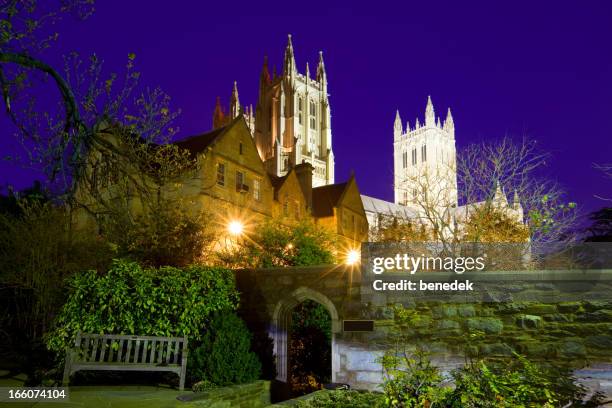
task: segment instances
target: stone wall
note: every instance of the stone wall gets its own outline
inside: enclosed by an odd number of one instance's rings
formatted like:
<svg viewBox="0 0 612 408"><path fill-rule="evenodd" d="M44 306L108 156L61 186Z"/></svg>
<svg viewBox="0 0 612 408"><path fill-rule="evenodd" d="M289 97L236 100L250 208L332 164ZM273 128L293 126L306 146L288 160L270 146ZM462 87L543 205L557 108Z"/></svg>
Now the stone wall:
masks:
<svg viewBox="0 0 612 408"><path fill-rule="evenodd" d="M496 358L510 356L514 352L525 354L531 359L565 365L577 369L577 375L587 380L592 388L602 388L612 395L612 270L600 270L475 272L458 275L452 272L426 272L413 275L387 273L377 275L341 266L237 271L237 281L241 296L241 312L254 332L259 332L273 340L277 378L280 382L287 381L287 338L288 320L293 307L306 298L324 304L332 319L332 381L350 384L353 388L376 390L382 379L382 368L378 360L391 346L397 329L396 308L401 305L405 310L414 311L419 318L403 329L408 350L421 346L431 352L434 363L446 373L465 364L466 350L472 355ZM373 279L383 279L388 282L410 279L434 283L470 280L474 282L474 290L470 292L402 291L373 291L372 286ZM343 320L374 320L374 330L370 332L349 332L343 330Z"/></svg>
<svg viewBox="0 0 612 408"><path fill-rule="evenodd" d="M190 402L196 402L200 405L212 408L253 408L266 407L270 405L270 381L257 381L252 383L223 387L209 389L201 391L197 391L188 397Z"/></svg>
<svg viewBox="0 0 612 408"><path fill-rule="evenodd" d="M366 333L341 333L336 339L340 362L338 381L349 383L355 388L376 389L382 378L382 369L378 359L390 347L396 335L401 334L409 351L419 346L430 352L435 363L446 373L464 364L466 355L481 357L507 357L516 352L535 360L580 369L576 374L586 379L598 378L597 385L590 381L590 386L612 389L612 297L612 270L591 270L587 271L534 271L473 273L461 278L474 281L474 291L469 294L435 292L371 291L372 276L362 278L362 295L363 307L360 318L375 320L375 331ZM450 282L458 277L455 273L435 273L417 274L412 280L431 282ZM401 326L395 314L398 306L416 313ZM391 282L405 279L407 275L387 276L384 281Z"/></svg>

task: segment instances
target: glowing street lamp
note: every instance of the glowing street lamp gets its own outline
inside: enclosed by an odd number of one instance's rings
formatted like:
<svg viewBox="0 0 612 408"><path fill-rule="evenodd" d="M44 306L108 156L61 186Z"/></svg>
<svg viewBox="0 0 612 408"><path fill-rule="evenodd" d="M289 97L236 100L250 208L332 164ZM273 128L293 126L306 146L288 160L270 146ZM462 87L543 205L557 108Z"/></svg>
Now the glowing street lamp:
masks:
<svg viewBox="0 0 612 408"><path fill-rule="evenodd" d="M232 221L228 224L228 230L231 235L237 236L242 235L242 234L244 230L244 226L242 222L236 220Z"/></svg>
<svg viewBox="0 0 612 408"><path fill-rule="evenodd" d="M352 250L349 250L346 256L346 261L344 262L348 265L354 265L360 262L360 260L361 256L359 251L355 249L350 249Z"/></svg>

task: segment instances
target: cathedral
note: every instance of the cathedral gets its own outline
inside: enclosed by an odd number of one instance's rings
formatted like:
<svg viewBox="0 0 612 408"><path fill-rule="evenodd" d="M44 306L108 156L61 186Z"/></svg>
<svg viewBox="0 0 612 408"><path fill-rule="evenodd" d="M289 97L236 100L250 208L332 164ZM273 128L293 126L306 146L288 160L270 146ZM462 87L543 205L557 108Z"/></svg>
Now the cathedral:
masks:
<svg viewBox="0 0 612 408"><path fill-rule="evenodd" d="M334 184L334 159L331 133L329 96L327 92L327 78L322 52L319 52L319 58L315 76L311 77L310 69L307 63L303 74L298 71L291 37L289 34L284 56L282 73L277 76L275 72L270 76L267 59L265 57L259 80L259 94L255 111L251 106L244 108L240 105L236 82L233 89L230 102L229 112L225 113L218 98L213 117L213 129L224 126L239 115L243 115L252 133L260 156L264 162L269 173L278 177L284 176L295 166L305 162L313 167L312 187Z"/></svg>
<svg viewBox="0 0 612 408"><path fill-rule="evenodd" d="M394 125L394 195L396 204L409 206L420 199L419 195L425 194L425 188L429 197L436 197L440 205L446 207L457 207L458 201L457 193L456 156L455 135L454 124L450 108L442 124L440 117L436 117L431 97L428 97L424 123L420 125L418 117L412 129L408 121L403 128L399 112L397 110Z"/></svg>
<svg viewBox="0 0 612 408"><path fill-rule="evenodd" d="M436 115L432 99L428 96L423 123L417 117L412 127L408 121L404 126L398 110L393 124L394 168L394 202L389 202L369 196L361 195L371 232L379 226L381 218L388 217L412 222L416 220L425 224L431 223L432 213L446 223L461 228L475 209L485 204L485 201L459 205L458 199L455 124L449 107L444 120ZM523 210L516 192L511 203L507 198L500 186L496 184L490 203L504 211L518 222L524 222Z"/></svg>
<svg viewBox="0 0 612 408"><path fill-rule="evenodd" d="M218 97L213 114L213 130L225 127L242 115L267 173L273 178L283 178L299 165L306 164L312 167L311 188L320 188L334 185L334 157L332 145L331 119L327 76L322 52L320 52L316 71L313 76L307 63L303 73L298 71L291 35L289 35L283 58L282 72L278 76L275 68L271 75L266 56L259 77L259 93L256 107L241 105L236 81L233 86L228 112L224 110ZM449 107L444 118L437 116L432 100L428 97L422 123L418 117L412 126L408 121L404 124L397 110L393 127L394 203L361 194L362 205L371 230L376 228L381 217L393 217L407 221L424 220L424 206L458 224L463 223L474 209L485 202L459 205L457 182L455 124ZM510 203L502 190L497 186L491 202L502 207L518 221L523 222L523 211L517 196Z"/></svg>

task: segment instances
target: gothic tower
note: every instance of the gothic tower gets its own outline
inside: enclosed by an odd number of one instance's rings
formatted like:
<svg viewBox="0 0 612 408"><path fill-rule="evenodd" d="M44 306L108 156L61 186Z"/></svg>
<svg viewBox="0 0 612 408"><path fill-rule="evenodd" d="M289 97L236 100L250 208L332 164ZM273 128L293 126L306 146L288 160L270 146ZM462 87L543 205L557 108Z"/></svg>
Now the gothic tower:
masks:
<svg viewBox="0 0 612 408"><path fill-rule="evenodd" d="M235 118L242 114L253 136L255 130L253 110L252 106L247 106L245 107L240 104L236 80L234 83L230 99L229 112L230 113L226 114L221 104L220 97L217 97L215 108L213 114L213 130L231 123L230 122Z"/></svg>
<svg viewBox="0 0 612 408"><path fill-rule="evenodd" d="M434 108L430 97L428 97L424 125L420 124L417 117L415 127L411 129L409 123L403 128L399 112L397 112L394 124L394 181L395 203L400 205L422 207L425 202L434 207L448 208L457 206L457 185L456 162L455 129L450 107L442 125L439 116L436 121Z"/></svg>
<svg viewBox="0 0 612 408"><path fill-rule="evenodd" d="M319 53L319 60L315 78L311 78L307 63L304 75L297 70L291 36L289 34L284 56L283 69L280 76L270 76L267 59L264 57L264 63L260 77L258 101L255 114L255 141L260 155L266 164L269 172L277 176L283 176L294 166L303 162L309 163L314 167L313 176L313 187L334 183L334 160L331 135L329 97L327 93L327 80L322 52Z"/></svg>

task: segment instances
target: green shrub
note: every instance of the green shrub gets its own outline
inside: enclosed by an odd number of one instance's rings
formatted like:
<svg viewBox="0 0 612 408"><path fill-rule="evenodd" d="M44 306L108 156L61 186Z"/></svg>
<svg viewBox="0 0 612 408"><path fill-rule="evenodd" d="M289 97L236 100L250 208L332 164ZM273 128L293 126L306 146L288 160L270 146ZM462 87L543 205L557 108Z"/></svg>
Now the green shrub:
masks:
<svg viewBox="0 0 612 408"><path fill-rule="evenodd" d="M574 407L598 407L602 401L601 394L594 394L589 401L582 401L587 394L584 386L576 384L570 371L554 367L546 368L534 363L519 355L497 361L475 360L452 373L455 389L445 386L436 367L432 366L425 353L418 350L413 356L403 352L383 356L382 362L385 373L383 407L414 408L420 407L469 408L524 408L528 407L549 408L561 406Z"/></svg>
<svg viewBox="0 0 612 408"><path fill-rule="evenodd" d="M384 371L384 379L383 386L384 398L382 406L387 407L444 407L444 399L449 390L441 385L442 377L437 368L432 365L425 352L419 349L414 355L409 355L405 352L387 353L382 360Z"/></svg>
<svg viewBox="0 0 612 408"><path fill-rule="evenodd" d="M193 379L204 384L221 386L251 382L259 378L261 371L261 364L256 354L251 351L251 335L242 319L232 312L227 311L215 314L209 326L209 330L204 333L201 345L195 349L189 357L190 374Z"/></svg>
<svg viewBox="0 0 612 408"><path fill-rule="evenodd" d="M333 391L320 391L314 394L314 396L306 400L298 401L296 408L373 408L379 406L383 400L383 395L379 393L357 391L351 390L335 390Z"/></svg>
<svg viewBox="0 0 612 408"><path fill-rule="evenodd" d="M233 268L244 267L268 268L332 264L336 261L333 252L336 243L332 234L324 228L316 224L310 218L305 218L290 227L285 225L282 219L271 219L261 224L249 235L249 239L244 240L236 250L218 252L217 256L222 264Z"/></svg>
<svg viewBox="0 0 612 408"><path fill-rule="evenodd" d="M67 345L73 341L78 332L167 336L187 336L190 342L199 340L212 314L217 311L237 308L238 299L233 272L226 269L211 267L192 266L181 269L172 267L150 268L144 269L137 263L120 260L115 260L107 274L99 275L93 270L78 274L69 280L70 295L55 323L55 328L47 335L47 347L62 359Z"/></svg>
<svg viewBox="0 0 612 408"><path fill-rule="evenodd" d="M448 394L446 401L448 407L455 408L493 408L536 407L550 408L560 406L583 407L593 407L600 406L601 395L595 393L589 401L582 401L587 392L583 386L576 384L570 371L557 368L551 368L547 369L516 354L514 358L493 362L488 362L481 360L471 363L453 373L455 389Z"/></svg>

